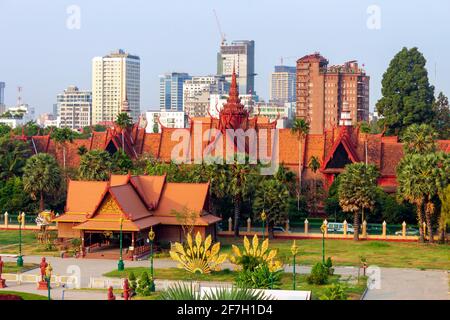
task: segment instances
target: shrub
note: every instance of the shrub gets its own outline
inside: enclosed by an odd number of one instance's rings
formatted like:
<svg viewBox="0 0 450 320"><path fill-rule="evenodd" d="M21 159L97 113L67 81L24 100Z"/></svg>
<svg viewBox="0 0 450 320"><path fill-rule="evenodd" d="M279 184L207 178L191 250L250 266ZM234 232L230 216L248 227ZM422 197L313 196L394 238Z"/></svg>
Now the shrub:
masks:
<svg viewBox="0 0 450 320"><path fill-rule="evenodd" d="M329 275L333 275L334 271L334 270L331 257L328 257L325 263L325 267L327 268Z"/></svg>
<svg viewBox="0 0 450 320"><path fill-rule="evenodd" d="M267 264L260 264L252 270L248 269L244 269L238 273L236 281L236 286L243 288L264 289L277 288L281 285L281 276L282 270L271 272Z"/></svg>
<svg viewBox="0 0 450 320"><path fill-rule="evenodd" d="M154 284L153 279L149 279L148 274L148 273L144 271L141 275L141 276L137 284L136 291L136 293L140 296L150 296L152 291L154 290Z"/></svg>
<svg viewBox="0 0 450 320"><path fill-rule="evenodd" d="M313 284L320 285L325 284L328 280L329 272L325 265L321 263L316 263L313 267L311 271L311 273L307 278L308 285L309 284Z"/></svg>
<svg viewBox="0 0 450 320"><path fill-rule="evenodd" d="M134 292L136 292L137 283L136 279L137 280L135 275L133 271L130 271L129 275L128 276L129 283L130 289Z"/></svg>
<svg viewBox="0 0 450 320"><path fill-rule="evenodd" d="M345 291L345 287L344 287L339 284L334 284L329 288L325 291L325 293L318 299L323 300L347 300L347 295Z"/></svg>

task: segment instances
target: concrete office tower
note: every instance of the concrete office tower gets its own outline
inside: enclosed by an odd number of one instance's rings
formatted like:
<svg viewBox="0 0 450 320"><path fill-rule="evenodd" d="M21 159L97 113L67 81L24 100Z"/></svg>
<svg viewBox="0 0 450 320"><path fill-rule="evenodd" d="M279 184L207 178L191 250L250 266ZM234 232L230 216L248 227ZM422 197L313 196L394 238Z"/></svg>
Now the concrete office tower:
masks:
<svg viewBox="0 0 450 320"><path fill-rule="evenodd" d="M133 121L137 121L140 114L140 57L127 53L122 50L119 50L103 57L95 57L92 61L92 123L95 124L115 121L116 117L120 113L123 102L127 99L130 109L130 113Z"/></svg>
<svg viewBox="0 0 450 320"><path fill-rule="evenodd" d="M229 84L225 80L225 76L198 76L184 82L183 89L183 109L185 113L191 117L204 117L208 116L209 102L211 94L223 94L229 91Z"/></svg>
<svg viewBox="0 0 450 320"><path fill-rule="evenodd" d="M5 84L4 82L0 82L0 114L4 113L6 108L5 109L4 96L4 92Z"/></svg>
<svg viewBox="0 0 450 320"><path fill-rule="evenodd" d="M229 44L225 43L221 45L220 50L217 56L217 75L225 75L227 82L231 83L231 78L233 71L233 67L235 67L240 94L254 94L255 92L254 80L255 76L255 42L252 40L237 40L239 41L234 41Z"/></svg>
<svg viewBox="0 0 450 320"><path fill-rule="evenodd" d="M296 101L296 67L287 66L283 66L276 66L274 71L270 77L270 101L274 102L278 102L282 104Z"/></svg>
<svg viewBox="0 0 450 320"><path fill-rule="evenodd" d="M182 73L172 72L160 76L160 111L183 111L183 85L185 81L191 79L190 75L186 73Z"/></svg>
<svg viewBox="0 0 450 320"><path fill-rule="evenodd" d="M62 93L57 95L57 104L58 116L60 120L60 127L64 128L65 127L76 130L91 125L92 101L92 93L89 91L81 91L75 86L70 86Z"/></svg>
<svg viewBox="0 0 450 320"><path fill-rule="evenodd" d="M341 115L345 104L348 108L353 125L361 121L368 121L369 117L369 82L370 78L363 69L359 68L357 61L347 61L344 65L328 66L328 60L318 53L305 56L297 61L297 117L302 118L310 122L310 134L323 134L324 130L334 127L339 125Z"/></svg>

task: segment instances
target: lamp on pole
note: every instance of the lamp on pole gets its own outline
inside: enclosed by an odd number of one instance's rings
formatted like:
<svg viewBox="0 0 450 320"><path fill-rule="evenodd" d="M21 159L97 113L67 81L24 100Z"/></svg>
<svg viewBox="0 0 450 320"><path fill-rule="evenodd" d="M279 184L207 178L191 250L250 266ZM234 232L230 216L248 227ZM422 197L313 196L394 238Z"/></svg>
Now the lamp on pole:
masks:
<svg viewBox="0 0 450 320"><path fill-rule="evenodd" d="M49 262L45 270L45 279L47 283L48 296L48 300L51 300L51 280L52 272L53 268L51 266Z"/></svg>
<svg viewBox="0 0 450 320"><path fill-rule="evenodd" d="M123 271L124 269L123 255L122 254L123 248L122 244L123 236L122 232L123 226L123 217L120 217L119 221L120 223L120 258L118 264L118 271Z"/></svg>
<svg viewBox="0 0 450 320"><path fill-rule="evenodd" d="M20 212L17 218L19 225L19 254L17 260L17 266L19 267L23 267L22 247L22 221L24 217L23 216Z"/></svg>
<svg viewBox="0 0 450 320"><path fill-rule="evenodd" d="M263 231L262 229L262 236L264 242L265 236L265 222L267 218L267 216L264 209L263 210L261 214L262 226Z"/></svg>
<svg viewBox="0 0 450 320"><path fill-rule="evenodd" d="M325 234L327 226L324 224L323 223L320 229L322 233L322 263L325 264Z"/></svg>
<svg viewBox="0 0 450 320"><path fill-rule="evenodd" d="M154 280L153 281L154 277L153 258L153 245L155 237L155 231L154 233L152 226L151 228L148 235L148 236L150 244L150 264L151 278L152 284L150 288L150 291L153 292L155 291Z"/></svg>
<svg viewBox="0 0 450 320"><path fill-rule="evenodd" d="M291 247L291 252L293 256L293 290L296 290L296 256L298 253L299 249L294 239L293 245Z"/></svg>

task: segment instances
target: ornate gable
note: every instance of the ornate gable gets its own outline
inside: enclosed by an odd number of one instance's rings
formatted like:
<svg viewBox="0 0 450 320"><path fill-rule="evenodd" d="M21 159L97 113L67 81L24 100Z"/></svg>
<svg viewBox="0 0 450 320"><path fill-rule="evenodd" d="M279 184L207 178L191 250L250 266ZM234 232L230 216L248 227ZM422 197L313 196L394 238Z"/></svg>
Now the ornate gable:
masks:
<svg viewBox="0 0 450 320"><path fill-rule="evenodd" d="M124 213L123 211L117 203L115 199L108 193L103 200L101 205L99 207L94 214L95 215L112 215L110 214L116 215L120 215Z"/></svg>

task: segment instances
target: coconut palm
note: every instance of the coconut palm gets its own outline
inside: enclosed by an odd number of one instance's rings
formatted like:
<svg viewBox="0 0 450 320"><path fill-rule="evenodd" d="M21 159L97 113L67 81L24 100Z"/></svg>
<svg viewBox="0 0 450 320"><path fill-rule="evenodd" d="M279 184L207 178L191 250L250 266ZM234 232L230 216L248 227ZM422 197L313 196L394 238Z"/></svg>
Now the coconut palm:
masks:
<svg viewBox="0 0 450 320"><path fill-rule="evenodd" d="M63 167L65 170L66 166L66 143L68 142L72 143L75 136L75 133L69 128L57 128L51 133L51 138L54 139L57 144L62 147L63 151Z"/></svg>
<svg viewBox="0 0 450 320"><path fill-rule="evenodd" d="M117 115L117 117L115 123L121 130L122 146L122 150L124 153L125 148L124 145L124 133L132 124L132 120L130 116L126 113L121 113Z"/></svg>
<svg viewBox="0 0 450 320"><path fill-rule="evenodd" d="M303 147L303 143L308 133L310 128L309 123L302 119L295 119L291 129L291 133L297 136L299 149L298 150L298 179L297 202L298 211L300 207L301 180L303 168L302 153Z"/></svg>
<svg viewBox="0 0 450 320"><path fill-rule="evenodd" d="M0 178L7 180L8 179L15 176L19 176L22 174L23 170L26 160L31 154L29 146L24 142L20 140L13 140L8 136L0 138Z"/></svg>
<svg viewBox="0 0 450 320"><path fill-rule="evenodd" d="M403 145L405 153L409 154L414 153L421 154L425 154L436 151L436 145L435 141L437 138L437 134L431 126L427 124L413 124L406 128L406 129L402 136Z"/></svg>
<svg viewBox="0 0 450 320"><path fill-rule="evenodd" d="M362 221L364 221L364 209L370 209L368 210L374 209L377 184L377 178L379 175L378 169L373 165L367 165L363 163L353 163L345 166L345 171L339 176L340 180L338 189L339 203L344 212L352 212L354 216L354 240L359 240L359 212L361 212L362 217Z"/></svg>
<svg viewBox="0 0 450 320"><path fill-rule="evenodd" d="M55 193L59 190L61 183L61 174L60 169L55 159L47 153L39 153L28 159L24 168L23 181L24 191L29 193L33 199L37 199L39 196L39 208L42 212L45 208L45 204L44 202L45 196Z"/></svg>
<svg viewBox="0 0 450 320"><path fill-rule="evenodd" d="M112 160L110 155L107 151L99 150L93 150L86 153L81 157L80 161L80 165L78 171L79 178L82 180L99 181L104 181L108 180L112 169Z"/></svg>

